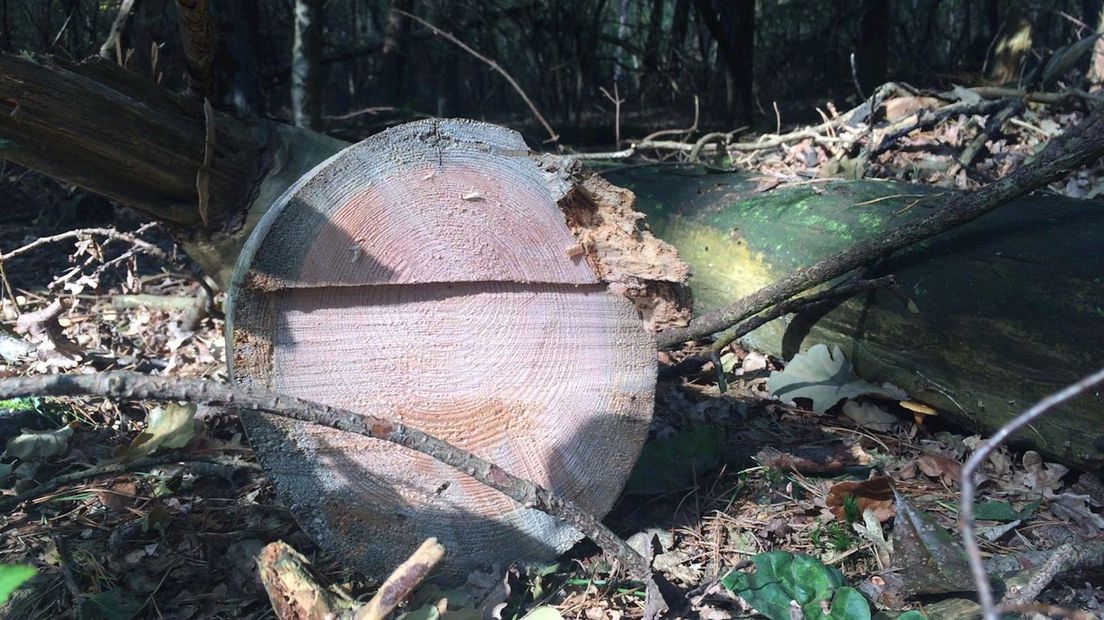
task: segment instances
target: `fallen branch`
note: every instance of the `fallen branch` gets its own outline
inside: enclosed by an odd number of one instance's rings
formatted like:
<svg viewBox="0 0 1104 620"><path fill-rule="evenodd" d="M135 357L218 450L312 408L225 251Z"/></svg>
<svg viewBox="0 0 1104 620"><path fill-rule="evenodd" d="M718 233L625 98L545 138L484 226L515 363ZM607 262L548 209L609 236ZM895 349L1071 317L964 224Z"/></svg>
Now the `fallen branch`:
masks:
<svg viewBox="0 0 1104 620"><path fill-rule="evenodd" d="M993 450L1019 429L1029 424L1055 406L1084 393L1097 384L1104 382L1104 368L1043 399L1003 426L976 449L963 466L961 476L962 491L959 506L959 518L962 537L978 592L984 620L998 620L999 616L976 535L974 513L975 487L974 475ZM1046 564L1056 563L1050 575L1051 579L1071 557L1072 553L1056 553ZM1040 586L1032 580L1029 593L1037 594L1045 585ZM1026 601L1018 598L1007 602L1020 603Z"/></svg>
<svg viewBox="0 0 1104 620"><path fill-rule="evenodd" d="M622 539L576 505L531 482L515 476L492 463L434 437L400 423L371 415L327 406L254 388L234 387L209 380L159 377L124 371L112 371L89 375L42 375L0 379L0 399L36 396L71 396L96 395L115 400L183 401L220 407L250 410L315 424L393 443L419 452L452 467L511 498L523 506L540 510L565 522L596 543L609 557L623 565L634 578L651 580L651 572L647 562Z"/></svg>
<svg viewBox="0 0 1104 620"><path fill-rule="evenodd" d="M955 195L942 209L880 237L863 241L836 255L795 271L788 276L728 306L702 315L685 327L665 330L658 334L658 346L667 348L721 331L771 306L782 302L810 288L829 281L901 249L975 219L1017 197L1064 177L1073 169L1091 162L1104 155L1104 106L1095 110L1077 126L1063 135L1053 139L1034 161L1018 168L1008 175L974 192Z"/></svg>
<svg viewBox="0 0 1104 620"><path fill-rule="evenodd" d="M931 129L951 117L961 115L989 115L1006 108L1010 102L1003 99L983 100L975 102L960 102L933 109L926 109L899 121L889 128L876 146L871 149L870 155L875 156L887 151L899 140L914 131Z"/></svg>
<svg viewBox="0 0 1104 620"><path fill-rule="evenodd" d="M429 538L404 562L392 572L368 603L359 603L340 589L324 587L313 577L309 561L287 543L279 541L266 545L258 555L256 561L260 578L278 619L285 620L312 618L329 618L335 620L382 620L417 588L444 556L446 550L433 538Z"/></svg>

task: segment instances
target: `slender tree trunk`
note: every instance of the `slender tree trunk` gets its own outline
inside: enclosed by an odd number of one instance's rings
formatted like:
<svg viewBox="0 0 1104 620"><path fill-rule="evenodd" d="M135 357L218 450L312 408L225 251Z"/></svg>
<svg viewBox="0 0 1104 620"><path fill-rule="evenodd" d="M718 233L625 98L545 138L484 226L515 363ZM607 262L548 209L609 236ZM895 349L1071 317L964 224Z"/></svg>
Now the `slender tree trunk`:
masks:
<svg viewBox="0 0 1104 620"><path fill-rule="evenodd" d="M10 21L10 0L2 0L2 4L0 4L0 37L2 37L2 41L0 41L3 51L11 51L13 48L11 36Z"/></svg>
<svg viewBox="0 0 1104 620"><path fill-rule="evenodd" d="M413 11L413 0L392 0L391 5L392 10L388 13L383 45L381 52L381 62L382 66L380 92L384 102L391 105L400 105L403 95L403 87L406 59L406 44L410 28L410 21L395 11L398 10L409 13Z"/></svg>
<svg viewBox="0 0 1104 620"><path fill-rule="evenodd" d="M641 86L641 97L647 96L648 92L661 84L660 75L661 71L660 60L663 56L661 48L661 41L662 25L664 17L664 0L653 0L649 16L648 33L645 43L643 62L645 73Z"/></svg>
<svg viewBox="0 0 1104 620"><path fill-rule="evenodd" d="M720 56L726 70L726 107L732 122L736 124L749 123L752 117L755 15L755 0L726 0L720 4L720 12L711 0L697 0L699 15L717 43Z"/></svg>
<svg viewBox="0 0 1104 620"><path fill-rule="evenodd" d="M113 22L108 35L104 42L101 46L99 52L100 56L109 59L117 59L117 50L121 50L126 47L123 43L123 36L125 32L127 24L137 8L137 0L122 0L119 10ZM7 22L5 18L5 29L7 26ZM8 2L5 0L5 8Z"/></svg>
<svg viewBox="0 0 1104 620"><path fill-rule="evenodd" d="M1104 35L1096 40L1092 53L1088 75L1091 91L1096 92L1104 89ZM1096 33L1104 33L1104 5L1098 11Z"/></svg>
<svg viewBox="0 0 1104 620"><path fill-rule="evenodd" d="M259 0L237 0L220 4L222 29L227 35L219 38L221 60L216 68L219 72L219 91L225 102L240 116L255 116L262 107L261 87L258 78L258 66L256 52L256 25L259 19Z"/></svg>
<svg viewBox="0 0 1104 620"><path fill-rule="evenodd" d="M293 124L298 127L315 129L319 128L321 115L320 108L319 60L322 24L322 0L296 0L294 12L294 40L292 50L291 99Z"/></svg>
<svg viewBox="0 0 1104 620"><path fill-rule="evenodd" d="M883 0L864 0L856 58L858 81L864 95L869 93L886 81L888 48L887 43L888 3Z"/></svg>
<svg viewBox="0 0 1104 620"><path fill-rule="evenodd" d="M668 54L667 65L676 71L682 67L682 54L688 29L691 5L690 0L677 0L673 10L671 30L671 34L668 43Z"/></svg>

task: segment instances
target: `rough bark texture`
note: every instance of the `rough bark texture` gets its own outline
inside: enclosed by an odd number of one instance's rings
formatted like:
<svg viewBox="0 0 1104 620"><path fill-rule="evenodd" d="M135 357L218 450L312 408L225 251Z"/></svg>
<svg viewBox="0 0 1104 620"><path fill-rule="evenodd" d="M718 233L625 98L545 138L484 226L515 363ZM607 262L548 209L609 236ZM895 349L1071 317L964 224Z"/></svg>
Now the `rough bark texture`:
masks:
<svg viewBox="0 0 1104 620"><path fill-rule="evenodd" d="M177 96L138 75L99 58L77 64L55 59L36 60L22 56L0 54L0 157L64 180L181 227L198 227L202 222L197 208L196 173L205 162L205 116L201 105ZM261 148L268 140L262 128L215 111L214 120L216 135L209 183L211 228L238 226L262 175L264 160Z"/></svg>
<svg viewBox="0 0 1104 620"><path fill-rule="evenodd" d="M176 5L182 44L187 64L188 88L199 98L211 97L214 83L212 67L215 53L214 32L209 7L209 0L177 0Z"/></svg>
<svg viewBox="0 0 1104 620"><path fill-rule="evenodd" d="M33 59L20 55L0 55L0 157L95 192L172 225L185 248L216 281L226 284L242 243L260 216L288 186L317 163L344 147L345 143L315 133L265 121L247 121L213 111L213 144L207 142L207 118L200 103L172 94L144 77L98 58L78 64L55 59ZM213 157L207 169L208 226L203 228L196 183L208 146L213 146Z"/></svg>
<svg viewBox="0 0 1104 620"><path fill-rule="evenodd" d="M296 0L294 6L294 40L292 49L291 94L292 120L294 125L301 128L318 129L320 122L319 64L322 24L322 0Z"/></svg>
<svg viewBox="0 0 1104 620"><path fill-rule="evenodd" d="M1040 196L1019 199L988 215L893 256L876 273L893 273L919 310L916 314L889 290L865 295L816 315L791 316L768 323L745 339L751 345L786 358L819 342L838 343L866 380L894 382L919 400L939 408L942 415L979 432L990 432L1028 405L1104 363L1104 356L1098 348L1104 265L1098 242L1104 235L1104 214L1099 203ZM696 313L722 308L786 277L792 272L865 241L882 238L891 229L923 218L952 200L931 188L884 182L846 182L756 193L755 183L737 175L693 177L642 169L609 175L615 183L632 189L656 234L675 245L694 270L692 285ZM1017 439L1070 463L1092 469L1104 462L1103 413L1098 397L1073 401L1059 414L1045 417Z"/></svg>
<svg viewBox="0 0 1104 620"><path fill-rule="evenodd" d="M228 322L235 380L359 411L377 411L439 437L568 498L592 514L604 515L619 494L644 440L651 412L655 377L654 341L625 297L612 294L586 247L565 224L564 205L578 199L577 178L563 160L534 158L516 132L476 122L434 120L399 126L349 148L322 164L287 191L256 228L242 255L232 288ZM455 577L478 565L550 558L576 541L580 533L424 456L388 444L255 414L243 416L254 448L290 508L316 540L366 571L377 573L403 559L394 554L434 535L451 551L444 572ZM657 265L650 266L655 279L678 281Z"/></svg>

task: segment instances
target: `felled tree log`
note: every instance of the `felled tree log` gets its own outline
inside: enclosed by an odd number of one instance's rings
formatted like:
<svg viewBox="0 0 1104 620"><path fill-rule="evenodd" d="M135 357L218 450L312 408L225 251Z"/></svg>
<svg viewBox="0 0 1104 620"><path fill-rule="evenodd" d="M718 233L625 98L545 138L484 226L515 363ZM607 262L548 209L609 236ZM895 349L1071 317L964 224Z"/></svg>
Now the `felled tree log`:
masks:
<svg viewBox="0 0 1104 620"><path fill-rule="evenodd" d="M635 274L686 273L670 248L649 236L633 235L633 243L654 253L628 263L609 260L609 217L601 183L557 158L533 158L517 132L477 122L433 120L396 127L349 148L317 167L287 191L259 223L240 257L227 314L234 380L325 404L382 413L473 453L561 495L595 515L605 515L621 491L648 431L655 382L655 341L627 296L610 292L610 283L624 283ZM552 558L579 539L576 531L424 456L390 444L285 419L242 412L252 447L300 523L323 546L338 551L353 565L373 573L400 561L402 552L435 535L451 550L443 570L457 576L477 566ZM589 226L576 236L567 221Z"/></svg>
<svg viewBox="0 0 1104 620"><path fill-rule="evenodd" d="M1104 312L1104 255L1099 250L1104 228L1104 211L1100 203L1037 195L1013 201L999 210L899 254L891 255L874 273L894 273L915 306L911 306L888 290L867 294L814 316L791 316L769 323L745 338L749 345L786 358L819 342L840 344L863 378L876 382L888 381L941 410L943 416L978 432L988 433L1037 400L1104 364L1104 351L1100 346ZM655 233L676 246L695 271L691 282L696 314L726 305L800 268L931 212L945 203L948 194L932 188L880 181L815 183L757 193L755 182L738 175L699 175L645 167L606 175L612 181L637 192L636 208L646 213ZM1089 469L1104 463L1104 404L1098 395L1076 400L1054 415L1047 416L1016 438L1058 459Z"/></svg>

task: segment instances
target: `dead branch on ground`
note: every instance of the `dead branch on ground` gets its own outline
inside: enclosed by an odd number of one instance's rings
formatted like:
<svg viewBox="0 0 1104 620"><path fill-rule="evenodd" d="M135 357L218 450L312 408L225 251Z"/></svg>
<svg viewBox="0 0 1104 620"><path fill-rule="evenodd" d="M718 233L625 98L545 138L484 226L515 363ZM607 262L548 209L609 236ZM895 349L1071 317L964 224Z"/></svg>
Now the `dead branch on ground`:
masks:
<svg viewBox="0 0 1104 620"><path fill-rule="evenodd" d="M1100 158L1104 153L1104 107L1100 107L1064 135L1052 139L1034 161L1018 168L1004 178L993 182L977 191L956 195L941 209L923 218L901 227L881 237L860 242L843 252L814 264L797 270L788 276L726 307L709 312L695 319L687 327L664 330L657 335L660 348L670 348L684 342L714 334L772 306L785 301L805 290L824 283L877 260L882 257L977 218L1017 197L1065 177L1071 170Z"/></svg>
<svg viewBox="0 0 1104 620"><path fill-rule="evenodd" d="M315 424L393 443L419 452L452 467L511 498L523 506L537 509L565 522L596 543L611 560L615 560L636 578L650 580L651 571L646 560L591 515L571 502L532 482L513 475L494 464L455 446L398 422L371 415L323 405L254 388L234 387L208 380L160 377L125 371L111 371L90 375L38 375L0 380L0 399L36 396L78 396L95 395L114 400L182 401L241 410L250 410Z"/></svg>

